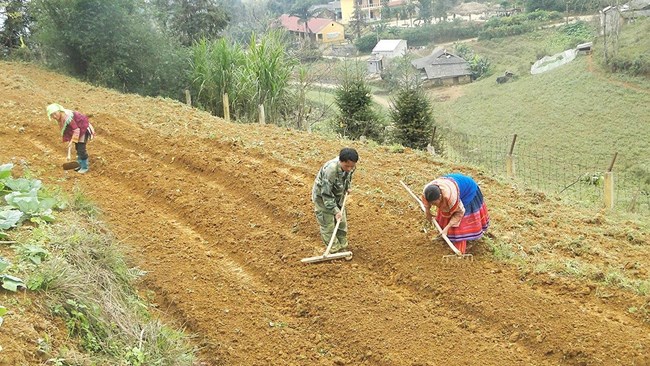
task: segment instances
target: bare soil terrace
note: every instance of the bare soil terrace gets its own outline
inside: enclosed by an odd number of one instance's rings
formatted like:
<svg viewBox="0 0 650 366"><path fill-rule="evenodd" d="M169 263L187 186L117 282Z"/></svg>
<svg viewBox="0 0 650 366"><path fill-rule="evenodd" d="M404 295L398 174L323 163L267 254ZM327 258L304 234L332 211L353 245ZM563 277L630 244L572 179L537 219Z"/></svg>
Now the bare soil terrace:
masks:
<svg viewBox="0 0 650 366"><path fill-rule="evenodd" d="M578 261L600 267L618 269L631 279L648 280L650 235L632 221L616 221L598 212L581 211L534 192L523 191L475 170L411 151L401 154L356 142L335 140L274 126L230 124L208 114L173 101L120 94L26 65L0 62L0 162L24 163L47 184L82 188L103 211L103 217L134 263L147 272L142 286L154 292L156 302L169 321L183 325L195 336L205 365L376 365L380 366L425 365L650 365L649 298L593 280L525 271L495 260L486 244L512 247L530 261ZM440 261L449 250L441 241L433 241L422 232L423 218L416 205L398 183L402 178L416 190L434 177L452 171L463 171L480 182L491 214L490 238L477 242L472 250L476 259L472 264ZM348 207L352 260L305 265L299 259L323 252L309 196L316 171L346 144L358 149L361 157ZM55 125L46 119L44 107L53 101L91 115L99 136L89 146L91 172L85 176L60 170L66 151ZM5 364L34 364L32 340L25 336L24 343L3 351ZM6 321L0 331L3 346L17 341ZM56 325L49 323L31 330L36 334ZM569 243L582 243L584 251L577 251Z"/></svg>

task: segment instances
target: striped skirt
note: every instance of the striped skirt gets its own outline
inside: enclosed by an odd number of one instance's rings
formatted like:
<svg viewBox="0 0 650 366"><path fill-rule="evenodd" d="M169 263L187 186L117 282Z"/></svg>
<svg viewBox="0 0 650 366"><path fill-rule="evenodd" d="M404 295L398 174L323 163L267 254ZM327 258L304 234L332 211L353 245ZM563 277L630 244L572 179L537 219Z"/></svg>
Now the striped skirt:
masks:
<svg viewBox="0 0 650 366"><path fill-rule="evenodd" d="M466 211L458 227L450 227L448 231L448 238L453 242L464 242L468 240L475 240L481 238L483 234L487 231L489 224L489 216L486 204L485 204L482 193L478 187L476 195L465 207ZM436 220L443 229L449 222L449 218L443 216L438 210Z"/></svg>

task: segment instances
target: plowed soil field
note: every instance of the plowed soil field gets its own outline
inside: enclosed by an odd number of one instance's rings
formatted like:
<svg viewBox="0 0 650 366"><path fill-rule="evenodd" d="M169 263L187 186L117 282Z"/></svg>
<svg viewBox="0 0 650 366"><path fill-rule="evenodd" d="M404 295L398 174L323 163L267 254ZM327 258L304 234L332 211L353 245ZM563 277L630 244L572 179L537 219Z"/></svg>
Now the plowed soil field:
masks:
<svg viewBox="0 0 650 366"><path fill-rule="evenodd" d="M58 185L70 191L77 185L103 210L102 218L124 246L132 263L146 271L143 286L155 293L155 302L170 322L183 325L195 336L204 365L650 365L649 296L606 279L614 271L632 281L648 281L650 237L636 222L613 219L603 213L576 209L539 193L522 190L504 180L418 152L393 153L384 147L331 139L270 125L233 124L174 101L119 94L27 65L0 62L0 161L26 165L47 184ZM417 191L432 178L451 171L461 171L479 180L491 214L490 236L475 243L473 262L441 261L442 256L451 253L444 243L423 233L423 214L399 184L401 178ZM323 253L310 199L312 182L320 166L345 146L357 147L361 157L353 183L348 212L353 259L314 264L302 264L299 259ZM45 106L53 101L91 115L99 136L89 144L91 171L86 175L60 170L67 151L56 125L46 118ZM571 276L567 271L542 270L543 264L565 268L573 263L603 270L596 276ZM503 263L488 248L509 248L511 260Z"/></svg>

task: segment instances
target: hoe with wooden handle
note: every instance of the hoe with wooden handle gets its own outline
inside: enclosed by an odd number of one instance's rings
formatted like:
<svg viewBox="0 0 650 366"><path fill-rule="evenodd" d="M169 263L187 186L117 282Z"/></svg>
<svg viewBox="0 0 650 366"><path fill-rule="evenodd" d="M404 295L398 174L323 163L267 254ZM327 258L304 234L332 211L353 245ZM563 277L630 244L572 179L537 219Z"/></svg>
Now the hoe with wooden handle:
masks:
<svg viewBox="0 0 650 366"><path fill-rule="evenodd" d="M67 158L67 162L62 165L63 169L66 170L71 170L76 169L80 167L79 163L75 161L70 161L71 157L71 149L72 145L70 144L68 145Z"/></svg>
<svg viewBox="0 0 650 366"><path fill-rule="evenodd" d="M449 247L455 254L453 255L447 255L443 256L443 259L448 259L452 258L463 259L467 258L473 260L473 254L464 254L459 251L453 244L446 235L443 234L443 230L435 219L433 219L432 223L436 228L445 242ZM400 180L401 184L416 201L419 205L422 211L426 213L426 208L422 202L411 190L404 182Z"/></svg>
<svg viewBox="0 0 650 366"><path fill-rule="evenodd" d="M353 253L350 251L341 252L330 254L331 249L337 233L341 220L337 220L332 236L325 251L324 255L300 259L302 263L314 263L326 261L343 258L347 260L351 260ZM343 203L341 207L341 211L345 210L345 206L347 199L347 192L344 197Z"/></svg>

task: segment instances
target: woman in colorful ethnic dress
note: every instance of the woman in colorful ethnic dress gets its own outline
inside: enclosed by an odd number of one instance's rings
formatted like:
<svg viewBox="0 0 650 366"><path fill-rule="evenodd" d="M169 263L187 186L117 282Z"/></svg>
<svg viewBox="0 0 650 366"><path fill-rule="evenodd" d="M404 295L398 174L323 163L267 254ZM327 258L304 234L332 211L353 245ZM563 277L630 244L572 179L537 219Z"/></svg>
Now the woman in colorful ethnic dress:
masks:
<svg viewBox="0 0 650 366"><path fill-rule="evenodd" d="M459 173L452 173L436 179L425 185L423 190L422 201L424 203L427 220L432 223L431 206L437 206L436 220L442 229L442 233L447 236L460 252L465 254L468 240L476 240L482 237L489 225L489 214L480 189L473 179Z"/></svg>
<svg viewBox="0 0 650 366"><path fill-rule="evenodd" d="M89 172L88 155L86 147L87 143L94 136L94 130L89 121L87 116L79 112L66 109L62 106L58 104L51 104L46 107L47 115L50 120L54 119L58 124L60 129L63 142L74 143L79 165L77 172L83 174Z"/></svg>

